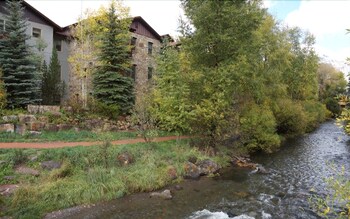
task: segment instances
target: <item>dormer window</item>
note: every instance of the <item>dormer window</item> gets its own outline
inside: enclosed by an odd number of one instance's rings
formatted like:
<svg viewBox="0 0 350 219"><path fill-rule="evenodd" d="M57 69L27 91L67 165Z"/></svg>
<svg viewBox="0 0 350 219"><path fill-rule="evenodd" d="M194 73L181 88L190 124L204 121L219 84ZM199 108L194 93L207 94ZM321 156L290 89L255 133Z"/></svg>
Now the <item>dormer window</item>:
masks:
<svg viewBox="0 0 350 219"><path fill-rule="evenodd" d="M32 36L36 38L40 38L41 36L41 29L37 28L34 28L33 26L32 32Z"/></svg>

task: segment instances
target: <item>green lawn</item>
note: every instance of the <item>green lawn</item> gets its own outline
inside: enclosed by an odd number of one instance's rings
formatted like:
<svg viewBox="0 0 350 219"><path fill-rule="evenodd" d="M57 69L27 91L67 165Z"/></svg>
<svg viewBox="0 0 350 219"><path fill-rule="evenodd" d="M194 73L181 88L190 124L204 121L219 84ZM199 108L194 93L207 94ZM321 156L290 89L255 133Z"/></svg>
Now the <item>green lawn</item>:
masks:
<svg viewBox="0 0 350 219"><path fill-rule="evenodd" d="M4 181L3 176L14 175L20 187L12 197L0 200L5 207L5 211L0 216L9 215L15 218L39 218L45 213L82 204L94 203L98 201L114 199L130 193L155 190L173 182L167 172L169 168L175 168L181 181L184 171L183 166L190 157L196 157L200 160L209 158L196 148L189 146L189 140L181 140L149 144L144 143L116 146L107 146L78 147L55 149L0 149L0 158L3 162L0 166L0 184L7 184L15 182ZM13 168L21 163L41 171L41 175L38 177L15 174ZM61 168L48 172L41 169L40 162L49 160L64 162ZM128 166L123 166L119 164L116 158L121 152L127 152L133 156L135 162ZM212 159L225 167L228 163L229 159L227 155L220 154ZM37 156L37 160L29 161L33 156Z"/></svg>

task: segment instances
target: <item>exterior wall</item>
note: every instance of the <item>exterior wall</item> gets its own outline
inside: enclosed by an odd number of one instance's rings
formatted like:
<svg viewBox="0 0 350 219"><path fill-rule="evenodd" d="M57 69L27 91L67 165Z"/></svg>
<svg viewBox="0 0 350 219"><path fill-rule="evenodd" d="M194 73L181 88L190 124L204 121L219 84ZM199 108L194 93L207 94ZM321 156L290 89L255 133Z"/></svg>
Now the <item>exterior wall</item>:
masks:
<svg viewBox="0 0 350 219"><path fill-rule="evenodd" d="M32 46L34 51L37 52L38 52L35 47L38 43L39 40L43 40L47 45L43 52L43 57L47 64L48 63L50 62L53 46L53 28L50 26L49 26L42 24L29 21L28 20L28 24L26 32L27 35L31 36L29 40L27 40L28 45ZM41 30L41 36L42 37L38 38L32 36L32 32L33 28L37 28Z"/></svg>
<svg viewBox="0 0 350 219"><path fill-rule="evenodd" d="M132 55L132 64L136 65L136 73L135 77L136 87L140 87L138 86L143 85L148 82L148 67L152 67L153 69L153 75L157 67L156 66L155 60L159 52L161 46L161 42L158 40L141 35L134 33L132 33L132 37L136 37L136 42L134 51ZM152 42L153 44L153 50L152 54L148 54L148 42Z"/></svg>

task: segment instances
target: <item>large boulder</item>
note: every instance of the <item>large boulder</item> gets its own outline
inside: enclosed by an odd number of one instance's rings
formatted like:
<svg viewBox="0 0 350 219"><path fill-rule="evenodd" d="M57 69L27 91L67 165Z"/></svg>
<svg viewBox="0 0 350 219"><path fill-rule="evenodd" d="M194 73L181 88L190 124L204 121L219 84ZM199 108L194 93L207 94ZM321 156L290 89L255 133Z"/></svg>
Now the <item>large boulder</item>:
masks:
<svg viewBox="0 0 350 219"><path fill-rule="evenodd" d="M48 131L55 132L59 131L59 125L50 123L47 123L44 128L44 130Z"/></svg>
<svg viewBox="0 0 350 219"><path fill-rule="evenodd" d="M16 134L23 135L25 134L27 130L27 126L24 124L16 124L15 126L15 130Z"/></svg>
<svg viewBox="0 0 350 219"><path fill-rule="evenodd" d="M57 161L49 160L51 161L45 161L41 163L41 167L46 170L49 170L50 171L54 169L59 169L61 167L62 163Z"/></svg>
<svg viewBox="0 0 350 219"><path fill-rule="evenodd" d="M117 157L117 159L120 165L125 166L126 166L134 162L133 156L129 153L128 152L124 152L120 154Z"/></svg>
<svg viewBox="0 0 350 219"><path fill-rule="evenodd" d="M184 177L190 179L198 179L200 177L201 173L201 169L196 165L190 162L187 162L184 166L184 168L185 172Z"/></svg>
<svg viewBox="0 0 350 219"><path fill-rule="evenodd" d="M213 174L218 172L221 167L218 164L211 160L207 159L202 161L201 161L197 163L197 165L200 169L200 174L203 175Z"/></svg>
<svg viewBox="0 0 350 219"><path fill-rule="evenodd" d="M152 192L150 195L150 197L156 197L161 198L167 200L172 199L171 191L167 189L162 192Z"/></svg>
<svg viewBox="0 0 350 219"><path fill-rule="evenodd" d="M11 115L7 116L3 116L2 119L4 122L8 122L11 123L19 121L18 120L18 116L14 115Z"/></svg>
<svg viewBox="0 0 350 219"><path fill-rule="evenodd" d="M27 108L28 113L35 114L40 114L48 112L49 113L56 113L60 111L60 106L43 105L28 105Z"/></svg>
<svg viewBox="0 0 350 219"><path fill-rule="evenodd" d="M28 130L35 131L40 131L44 129L45 125L45 123L43 122L31 122L27 123L27 126Z"/></svg>
<svg viewBox="0 0 350 219"><path fill-rule="evenodd" d="M7 123L9 124L0 124L0 132L9 132L13 133L15 129L15 128L14 124Z"/></svg>
<svg viewBox="0 0 350 219"><path fill-rule="evenodd" d="M34 122L36 121L36 117L33 115L26 115L20 114L22 115L18 115L19 123L29 123Z"/></svg>

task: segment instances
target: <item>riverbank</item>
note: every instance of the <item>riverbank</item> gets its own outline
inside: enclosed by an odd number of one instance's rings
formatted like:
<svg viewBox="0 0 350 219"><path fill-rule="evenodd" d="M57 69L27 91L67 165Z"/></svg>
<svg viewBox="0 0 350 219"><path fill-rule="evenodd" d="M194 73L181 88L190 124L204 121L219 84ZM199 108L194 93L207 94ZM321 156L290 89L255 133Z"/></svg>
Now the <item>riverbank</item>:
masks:
<svg viewBox="0 0 350 219"><path fill-rule="evenodd" d="M214 157L210 157L204 152L190 146L188 140L171 141L154 143L142 143L114 146L107 144L98 146L51 149L0 149L0 184L16 185L15 190L2 191L1 202L1 216L12 216L16 218L40 218L46 213L83 204L88 204L115 199L131 193L155 191L167 185L181 181L192 166L188 166L189 159L195 163L209 159L223 167L229 164L230 158L222 151Z"/></svg>
<svg viewBox="0 0 350 219"><path fill-rule="evenodd" d="M173 219L184 218L188 219L211 218L254 218L259 219L264 218L287 218L316 219L320 218L317 209L313 209L308 200L313 197L323 197L328 191L325 179L335 175L331 168L341 169L342 165L346 169L350 169L349 138L340 127L336 126L333 121L328 121L309 134L286 140L278 152L271 154L255 154L251 159L261 164L268 170L270 174L258 174L248 169L234 168L225 168L220 171L220 176L209 178L204 176L199 180L184 181L176 185L182 186L183 190L175 191L171 200L154 199L149 197L149 193L139 193L106 202L99 202L92 206L81 208L77 211L72 208L70 213L58 218L67 218L71 219L88 217L93 218L162 218ZM161 189L167 189L174 190L174 184Z"/></svg>

